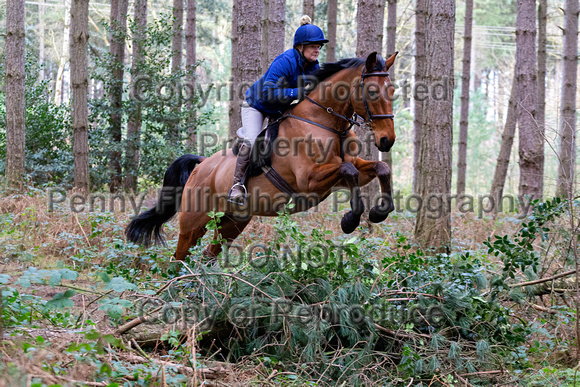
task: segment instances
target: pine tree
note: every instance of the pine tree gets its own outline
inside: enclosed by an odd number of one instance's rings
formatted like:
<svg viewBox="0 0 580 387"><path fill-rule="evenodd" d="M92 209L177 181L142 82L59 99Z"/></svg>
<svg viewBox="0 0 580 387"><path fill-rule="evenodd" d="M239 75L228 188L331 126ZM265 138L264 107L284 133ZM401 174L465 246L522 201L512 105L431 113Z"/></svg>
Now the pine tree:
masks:
<svg viewBox="0 0 580 387"><path fill-rule="evenodd" d="M427 8L427 4L426 0L416 0L415 21L415 30L414 34L415 40L415 58L414 81L415 86L422 84L425 78L425 66L426 62L425 47L426 16ZM419 180L421 175L420 170L420 161L421 139L423 120L423 108L424 102L413 95L414 102L413 107L414 111L413 144L414 153L413 154L413 192L419 192Z"/></svg>
<svg viewBox="0 0 580 387"><path fill-rule="evenodd" d="M541 198L543 189L544 147L544 139L537 125L537 90L536 49L535 43L536 35L536 22L535 1L529 0L517 0L516 36L516 70L519 140L520 178L519 195L528 195L532 199Z"/></svg>
<svg viewBox="0 0 580 387"><path fill-rule="evenodd" d="M22 189L24 182L25 134L25 37L24 14L24 0L7 0L6 7L6 72L5 87L6 97L5 101L6 109L6 178L9 186L15 188Z"/></svg>
<svg viewBox="0 0 580 387"><path fill-rule="evenodd" d="M432 94L438 84L444 86L439 88L440 98L428 98L425 102L421 139L419 193L424 201L417 215L415 231L415 238L424 250L448 251L451 237L450 212L446 202L450 197L451 186L453 129L454 52L455 0L433 0L428 4L426 22L426 31L428 31L425 50L426 56L429 60L426 64L425 80Z"/></svg>
<svg viewBox="0 0 580 387"><path fill-rule="evenodd" d="M137 179L139 167L140 151L140 137L142 122L142 107L140 101L137 100L134 87L138 87L135 84L130 90L130 99L132 104L127 125L127 140L125 160L125 176L124 185L126 190L137 190ZM135 25L132 38L132 53L131 74L133 81L138 77L138 73L144 62L144 41L146 36L147 20L147 0L135 0L134 7L134 23Z"/></svg>
<svg viewBox="0 0 580 387"><path fill-rule="evenodd" d="M560 148L559 156L560 160L558 171L557 190L557 195L564 196L569 198L573 197L575 161L575 121L577 89L578 42L578 26L579 4L578 0L565 0L565 14L564 31L562 85L561 93Z"/></svg>
<svg viewBox="0 0 580 387"><path fill-rule="evenodd" d="M382 53L383 45L383 28L384 22L385 0L358 0L357 11L357 40L356 57L365 57L374 52ZM355 133L357 137L363 144L361 151L359 155L362 159L373 161L379 161L379 153L378 149L375 145L374 135L368 128L362 127L355 127ZM368 211L371 205L371 201L380 191L378 179L373 179L370 183L361 188L361 193L366 200L365 207Z"/></svg>
<svg viewBox="0 0 580 387"><path fill-rule="evenodd" d="M473 21L473 0L466 0L466 7L464 33L464 44L462 78L461 103L460 120L459 147L459 151L457 169L457 196L461 195L465 193L466 181L467 141L468 137L469 101L469 93L471 62L472 27Z"/></svg>
<svg viewBox="0 0 580 387"><path fill-rule="evenodd" d="M88 16L89 0L72 0L71 7L70 52L71 56L70 63L72 94L72 110L74 138L73 143L74 165L74 183L76 188L86 193L90 190L89 163L88 115L88 82L87 51L89 34L88 27Z"/></svg>
<svg viewBox="0 0 580 387"><path fill-rule="evenodd" d="M128 0L111 0L110 22L113 33L110 39L110 50L112 61L112 83L110 89L110 101L111 105L110 126L110 134L112 146L110 153L110 166L111 174L109 186L110 192L116 192L121 188L122 180L121 152L122 130L122 107L123 85L124 66L125 40Z"/></svg>
<svg viewBox="0 0 580 387"><path fill-rule="evenodd" d="M329 41L326 47L326 62L336 62L336 43L337 21L337 0L328 0L327 9L327 38Z"/></svg>

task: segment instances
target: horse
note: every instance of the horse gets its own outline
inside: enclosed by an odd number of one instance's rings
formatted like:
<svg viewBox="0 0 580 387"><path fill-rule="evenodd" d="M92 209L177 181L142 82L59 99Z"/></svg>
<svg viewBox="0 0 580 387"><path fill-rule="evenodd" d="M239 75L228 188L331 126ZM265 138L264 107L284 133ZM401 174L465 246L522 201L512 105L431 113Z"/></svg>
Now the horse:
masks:
<svg viewBox="0 0 580 387"><path fill-rule="evenodd" d="M219 228L215 227L215 237L230 244L241 233L254 216L277 216L281 208L290 201L292 193L303 193L308 200L297 200L292 212L304 211L328 197L335 189L348 188L351 194L350 203L351 209L342 216L341 225L343 232L351 234L358 226L365 207L359 189L376 177L380 183L382 194L368 214L370 222L378 223L385 220L394 209L390 184L391 172L386 162L362 160L358 155L361 146L351 128L359 124L357 116L364 120L362 124L371 130L373 144L381 151L388 153L395 141L393 106L394 88L387 71L394 63L397 52L385 60L374 51L366 59L354 58L323 64L315 76L315 84L305 99L296 104L279 119L277 147L270 157L271 169L275 170L279 183L275 185L263 174L250 177L246 185L248 193L246 203L242 206L227 202L226 198L232 183L236 157L231 149L219 151L207 158L195 155L181 156L168 168L156 206L134 218L125 229L127 240L148 246L153 238L156 243L163 243L162 226L180 210L179 223L179 237L174 258L182 261L189 255L189 251L206 232L206 226L215 214L222 212ZM222 251L222 243L208 245L202 254L211 257L217 256Z"/></svg>

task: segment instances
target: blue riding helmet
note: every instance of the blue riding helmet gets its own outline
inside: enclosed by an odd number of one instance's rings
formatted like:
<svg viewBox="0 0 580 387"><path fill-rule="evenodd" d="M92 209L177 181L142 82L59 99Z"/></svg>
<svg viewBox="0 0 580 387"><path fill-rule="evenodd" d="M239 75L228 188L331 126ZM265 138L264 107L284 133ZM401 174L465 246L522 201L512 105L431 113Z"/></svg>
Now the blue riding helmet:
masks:
<svg viewBox="0 0 580 387"><path fill-rule="evenodd" d="M324 43L328 43L328 41L325 37L322 30L318 27L312 24L304 24L299 27L296 31L294 37L294 46L301 44L305 45L308 44L318 44L323 45Z"/></svg>

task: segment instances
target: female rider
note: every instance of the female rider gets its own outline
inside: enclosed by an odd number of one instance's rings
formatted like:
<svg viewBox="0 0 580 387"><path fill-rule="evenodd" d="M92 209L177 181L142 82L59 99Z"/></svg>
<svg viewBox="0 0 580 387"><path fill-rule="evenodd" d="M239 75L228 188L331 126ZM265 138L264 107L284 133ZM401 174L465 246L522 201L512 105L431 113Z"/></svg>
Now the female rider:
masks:
<svg viewBox="0 0 580 387"><path fill-rule="evenodd" d="M312 24L309 16L305 15L300 20L300 27L295 31L293 48L286 51L277 57L270 66L263 77L254 83L245 94L246 99L241 107L242 127L237 132L238 137L243 141L239 149L234 176L234 183L228 195L228 201L237 204L244 204L246 196L246 189L242 181L251 159L251 148L256 138L261 131L266 117L274 115L280 115L287 109L294 100L300 100L304 97L305 87L300 87L303 82L300 78L311 74L319 68L318 55L323 44L328 42L320 28Z"/></svg>

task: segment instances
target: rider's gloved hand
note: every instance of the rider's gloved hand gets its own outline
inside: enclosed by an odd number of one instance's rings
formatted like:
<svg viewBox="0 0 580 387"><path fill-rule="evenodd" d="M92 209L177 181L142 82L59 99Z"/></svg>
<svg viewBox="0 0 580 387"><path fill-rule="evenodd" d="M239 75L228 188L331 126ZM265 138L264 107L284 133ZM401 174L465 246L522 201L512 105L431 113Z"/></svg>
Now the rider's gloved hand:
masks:
<svg viewBox="0 0 580 387"><path fill-rule="evenodd" d="M307 95L309 91L306 87L301 87L297 88L297 99L298 101L302 101Z"/></svg>

